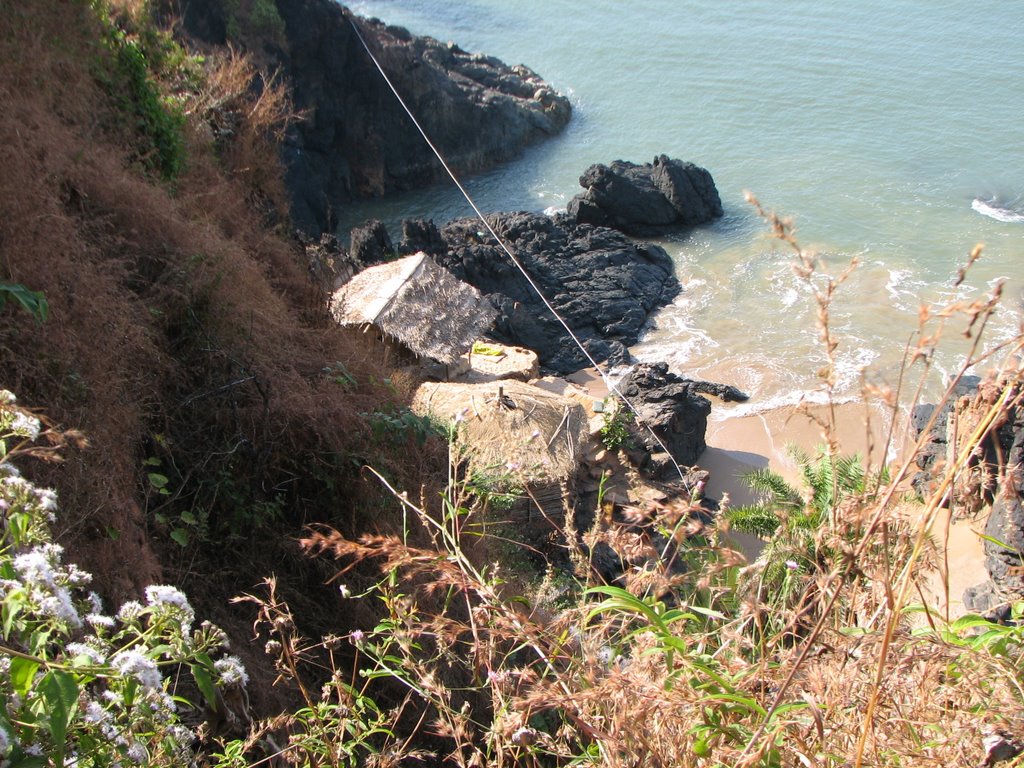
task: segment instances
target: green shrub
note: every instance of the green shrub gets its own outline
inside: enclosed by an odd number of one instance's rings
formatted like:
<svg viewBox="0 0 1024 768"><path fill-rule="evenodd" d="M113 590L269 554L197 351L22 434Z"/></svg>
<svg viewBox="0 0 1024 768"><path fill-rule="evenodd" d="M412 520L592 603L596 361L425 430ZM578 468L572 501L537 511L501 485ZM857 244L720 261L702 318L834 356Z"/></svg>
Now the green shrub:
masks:
<svg viewBox="0 0 1024 768"><path fill-rule="evenodd" d="M149 26L146 35L130 35L114 22L103 0L94 0L94 6L102 26L102 41L110 56L99 63L98 78L112 98L115 106L122 114L135 139L134 154L146 169L156 173L165 180L173 180L183 171L185 159L184 131L186 118L179 102L163 95L157 77L168 72L172 65L182 69L187 58L178 46L158 45L153 41L164 41ZM158 65L169 69L160 70Z"/></svg>

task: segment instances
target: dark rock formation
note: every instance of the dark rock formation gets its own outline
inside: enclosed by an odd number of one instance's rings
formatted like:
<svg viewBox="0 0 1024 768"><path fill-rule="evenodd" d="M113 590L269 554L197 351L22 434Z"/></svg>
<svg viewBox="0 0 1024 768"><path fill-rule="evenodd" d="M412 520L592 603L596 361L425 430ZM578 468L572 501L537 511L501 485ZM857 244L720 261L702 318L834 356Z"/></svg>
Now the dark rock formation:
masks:
<svg viewBox="0 0 1024 768"><path fill-rule="evenodd" d="M370 266L392 260L396 255L395 248L384 224L377 220L371 220L351 230L350 235L350 255L365 266Z"/></svg>
<svg viewBox="0 0 1024 768"><path fill-rule="evenodd" d="M993 467L991 474L1000 478L998 489L990 510L985 532L988 538L984 541L985 563L990 581L965 591L964 603L970 610L987 615L996 620L1010 619L1012 603L1024 600L1024 408L1015 405L1007 414L1005 421L998 427L986 451L986 463ZM994 395L987 397L983 386L978 397L983 406L990 405ZM1010 397L1010 402L1016 402L1017 398Z"/></svg>
<svg viewBox="0 0 1024 768"><path fill-rule="evenodd" d="M929 433L928 438L914 459L920 471L912 478L912 485L919 495L927 497L935 482L935 471L948 452L947 434L949 417L957 399L975 392L981 380L976 376L963 376L957 384L954 392L940 410L933 404L920 404L915 407L911 415L911 423L918 436L927 429Z"/></svg>
<svg viewBox="0 0 1024 768"><path fill-rule="evenodd" d="M283 63L290 79L296 108L307 115L288 135L285 156L296 224L307 230L333 229L333 213L350 199L423 186L441 179L444 171L369 59L351 24L356 23L366 41L432 140L457 172L477 171L517 156L526 145L560 132L570 119L570 103L525 66L510 67L495 58L476 54L372 20L357 19L333 0L277 0L290 51Z"/></svg>
<svg viewBox="0 0 1024 768"><path fill-rule="evenodd" d="M634 243L613 230L574 224L565 216L552 217L521 212L490 216L489 222L506 241L538 287L597 362L621 363L628 361L628 346L635 343L651 312L672 300L680 290L669 255L659 246ZM461 219L446 225L440 233L448 248L435 258L455 275L488 295L500 312L492 334L500 341L533 349L545 368L561 374L577 371L589 363L505 253L496 244L477 219Z"/></svg>
<svg viewBox="0 0 1024 768"><path fill-rule="evenodd" d="M688 385L691 392L711 395L725 402L744 402L749 399L749 395L740 390L735 386L712 382L697 380L683 379Z"/></svg>
<svg viewBox="0 0 1024 768"><path fill-rule="evenodd" d="M984 546L988 581L964 591L963 603L970 610L1001 622L1010 618L1012 602L1024 600L1024 424L1024 408L1014 405L1000 415L979 445L973 447L965 466L960 468L945 497L945 502L955 516L973 518L988 509ZM965 451L968 440L1000 398L1006 386L1020 386L972 377L962 377L947 405L938 410L932 405L919 406L912 414L912 421L919 434L929 429L928 439L915 461L921 470L913 479L914 488L925 498L933 493L948 468L948 462ZM1012 391L1006 402L1017 403L1018 395Z"/></svg>
<svg viewBox="0 0 1024 768"><path fill-rule="evenodd" d="M433 221L413 220L402 220L402 240L399 247L401 253L406 254L416 253L421 251L433 256L444 254L448 250L445 242Z"/></svg>
<svg viewBox="0 0 1024 768"><path fill-rule="evenodd" d="M630 162L616 161L609 166L596 164L586 170L579 180L586 192L573 198L568 205L568 213L578 222L612 227L632 235L652 236L680 226L692 226L708 222L722 215L723 211L719 195L709 172L701 167L660 155L651 163L640 166Z"/></svg>
<svg viewBox="0 0 1024 768"><path fill-rule="evenodd" d="M652 477L669 476L676 471L671 459L682 465L693 465L706 448L705 436L708 416L711 410L711 402L693 390L694 383L669 372L666 363L644 363L636 366L622 382L620 390L636 409L646 427L650 427L663 445L658 444L647 428L631 425L630 432L638 457L650 456L642 469ZM666 448L672 457L665 455Z"/></svg>
<svg viewBox="0 0 1024 768"><path fill-rule="evenodd" d="M363 264L341 248L335 236L327 233L322 234L319 240L314 240L299 233L299 240L304 249L310 277L315 284L329 296L364 268Z"/></svg>

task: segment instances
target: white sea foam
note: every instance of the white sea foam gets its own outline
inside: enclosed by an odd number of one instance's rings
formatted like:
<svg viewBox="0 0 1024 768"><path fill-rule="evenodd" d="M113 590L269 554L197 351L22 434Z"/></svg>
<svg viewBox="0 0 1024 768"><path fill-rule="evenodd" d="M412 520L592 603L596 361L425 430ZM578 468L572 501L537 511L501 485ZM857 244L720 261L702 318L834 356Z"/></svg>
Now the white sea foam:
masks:
<svg viewBox="0 0 1024 768"><path fill-rule="evenodd" d="M1001 222L1008 223L1024 223L1024 214L1009 208L1002 207L991 202L987 202L979 198L975 198L972 202L971 208L981 214Z"/></svg>

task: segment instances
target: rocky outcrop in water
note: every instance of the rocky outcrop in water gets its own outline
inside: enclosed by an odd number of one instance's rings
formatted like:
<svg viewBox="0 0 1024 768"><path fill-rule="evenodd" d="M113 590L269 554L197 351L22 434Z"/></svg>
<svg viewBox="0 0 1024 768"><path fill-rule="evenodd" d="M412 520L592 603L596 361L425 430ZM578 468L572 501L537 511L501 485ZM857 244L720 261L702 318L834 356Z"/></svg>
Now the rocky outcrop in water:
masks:
<svg viewBox="0 0 1024 768"><path fill-rule="evenodd" d="M596 164L587 169L579 180L586 191L572 199L566 209L577 222L611 227L636 236L654 236L681 226L693 226L709 222L723 214L720 198L710 173L706 169L659 154L652 163L640 165L619 160L610 165Z"/></svg>
<svg viewBox="0 0 1024 768"><path fill-rule="evenodd" d="M291 52L287 63L296 107L309 115L289 136L285 154L295 222L305 228L332 228L331 213L351 199L424 186L442 178L444 171L371 62L352 28L354 22L429 136L457 172L478 171L517 156L525 146L560 132L571 118L570 103L525 66L507 66L496 58L465 52L457 46L410 34L406 29L357 18L331 0L278 0Z"/></svg>
<svg viewBox="0 0 1024 768"><path fill-rule="evenodd" d="M353 28L354 23L425 130L457 173L478 171L515 157L528 145L560 132L571 117L571 104L526 66L509 66L494 57L469 53L452 44L410 34L409 30L356 17L334 0L275 0L284 32L267 36L256 55L280 66L289 81L295 108L305 117L288 132L284 151L294 224L314 235L336 228L336 212L352 199L424 186L443 178L443 169L372 63ZM183 23L190 34L209 43L225 45L238 6L225 3L186 3Z"/></svg>
<svg viewBox="0 0 1024 768"><path fill-rule="evenodd" d="M628 346L635 344L652 311L670 302L680 292L670 256L658 246L633 242L615 230L575 224L565 215L553 217L521 212L492 215L488 221L510 246L540 290L596 360L618 364L629 360ZM570 373L588 365L588 361L503 251L496 244L477 219L461 219L444 226L439 233L445 245L443 252L435 251L435 259L457 276L487 294L500 313L491 334L503 342L535 349L544 367L558 373ZM412 228L430 244L428 225ZM424 244L415 238L408 243Z"/></svg>

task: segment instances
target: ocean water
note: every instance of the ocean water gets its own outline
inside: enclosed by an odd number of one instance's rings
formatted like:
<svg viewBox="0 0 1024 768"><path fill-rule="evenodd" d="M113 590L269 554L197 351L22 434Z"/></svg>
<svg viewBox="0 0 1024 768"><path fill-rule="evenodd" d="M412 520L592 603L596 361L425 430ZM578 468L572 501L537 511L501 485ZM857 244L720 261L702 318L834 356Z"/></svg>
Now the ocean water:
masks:
<svg viewBox="0 0 1024 768"><path fill-rule="evenodd" d="M831 311L841 395L855 397L863 380L895 387L908 340L913 340L921 304L976 299L1003 281L1003 303L984 335L989 348L1020 332L1024 259L1024 4L909 0L713 2L709 0L652 0L648 2L537 0L364 0L350 4L352 10L515 63L525 63L573 99L574 119L564 134L531 150L510 165L463 180L482 211L561 208L579 190L578 177L589 164L621 159L647 163L660 152L705 166L715 178L726 213L720 221L659 242L673 255L684 290L675 304L662 310L634 354L643 359L662 359L683 374L738 385L752 395L751 403L723 411L735 415L820 395L816 371L824 360L812 292L792 272L792 251L767 237L768 229L745 199L747 189L766 207L794 220L800 246L819 254L823 268L834 276L855 257L861 264L838 290ZM379 217L391 225L412 215L442 221L472 213L453 186L442 186L358 205L347 212L345 224ZM940 375L958 369L970 343L961 336L965 322L950 319L929 386L936 389ZM958 270L975 244L986 246L963 285L955 286Z"/></svg>

